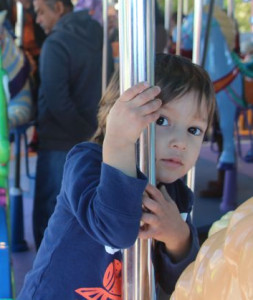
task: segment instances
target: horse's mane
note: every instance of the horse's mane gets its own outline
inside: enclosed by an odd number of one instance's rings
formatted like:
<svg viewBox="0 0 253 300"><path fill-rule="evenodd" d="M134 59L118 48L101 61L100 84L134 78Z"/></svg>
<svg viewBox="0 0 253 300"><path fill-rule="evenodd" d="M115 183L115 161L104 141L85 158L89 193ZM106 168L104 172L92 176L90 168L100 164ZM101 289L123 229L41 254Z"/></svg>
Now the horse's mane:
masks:
<svg viewBox="0 0 253 300"><path fill-rule="evenodd" d="M217 21L220 26L220 28L227 42L229 48L231 52L235 47L236 34L237 30L236 29L236 25L235 21L224 12L220 7L216 6L214 6L213 16ZM204 9L205 12L208 13L208 6L205 6Z"/></svg>

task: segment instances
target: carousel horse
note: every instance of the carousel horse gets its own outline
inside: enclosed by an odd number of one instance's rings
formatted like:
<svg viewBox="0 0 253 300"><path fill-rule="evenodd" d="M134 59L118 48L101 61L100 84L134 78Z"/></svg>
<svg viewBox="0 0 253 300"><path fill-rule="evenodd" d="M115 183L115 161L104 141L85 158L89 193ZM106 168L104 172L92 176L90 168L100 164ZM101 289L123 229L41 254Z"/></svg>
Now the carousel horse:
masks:
<svg viewBox="0 0 253 300"><path fill-rule="evenodd" d="M227 15L224 11L217 6L214 6L213 16L211 21L208 45L204 67L209 74L214 85L216 96L220 127L223 140L223 145L221 154L219 158L218 168L224 170L234 170L236 163L235 147L234 138L234 125L238 107L245 108L247 105L243 97L243 77L232 56L233 50L235 46L236 34L237 31L235 21ZM181 48L186 52L192 50L193 40L193 12L187 16L187 17L182 26L182 35ZM202 21L201 44L200 52L203 57L205 35L208 17L206 6L203 10Z"/></svg>
<svg viewBox="0 0 253 300"><path fill-rule="evenodd" d="M242 204L234 211L227 213L221 220L214 223L210 230L208 239L204 242L199 251L196 260L187 267L181 275L176 285L175 290L170 299L173 300L199 300L203 299L208 300L218 299L229 300L240 300L253 299L253 289L252 285L253 279L253 233L252 229L253 223L253 197Z"/></svg>
<svg viewBox="0 0 253 300"><path fill-rule="evenodd" d="M9 243L10 239L9 224L9 212L8 189L8 175L9 171L8 167L10 156L10 146L8 130L7 103L6 99L8 88L8 80L6 72L2 69L1 48L0 51L0 245L1 243L0 252L0 259L1 265L0 280L1 284L0 293L0 299L10 299L13 295L12 274L10 254L10 248Z"/></svg>
<svg viewBox="0 0 253 300"><path fill-rule="evenodd" d="M14 155L15 157L14 162L15 166L14 185L9 189L9 193L5 193L8 189L4 186L0 186L0 194L4 194L2 198L7 198L6 195L10 197L12 218L11 219L12 251L22 251L28 249L23 238L23 227L22 192L20 185L21 137L24 136L25 144L26 146L26 130L30 125L34 112L34 108L30 84L30 64L24 52L16 45L12 34L5 26L6 11L0 11L0 42L1 68L5 71L7 80L5 78L5 96L7 115L7 132L15 141ZM1 174L7 172L7 164L0 164L0 182L5 179ZM28 164L28 155L26 150L26 167ZM0 148L1 146L0 153L3 149L2 145L5 141L1 141ZM1 113L6 113L6 111L2 109ZM1 117L0 122L4 122Z"/></svg>
<svg viewBox="0 0 253 300"><path fill-rule="evenodd" d="M18 126L28 123L32 119L33 113L33 106L32 97L29 78L30 74L30 65L28 60L22 50L17 47L13 38L10 32L4 27L4 22L6 15L6 11L0 11L0 44L3 66L3 68L7 73L9 81L9 95L7 96L8 102L8 117L9 129L12 129Z"/></svg>

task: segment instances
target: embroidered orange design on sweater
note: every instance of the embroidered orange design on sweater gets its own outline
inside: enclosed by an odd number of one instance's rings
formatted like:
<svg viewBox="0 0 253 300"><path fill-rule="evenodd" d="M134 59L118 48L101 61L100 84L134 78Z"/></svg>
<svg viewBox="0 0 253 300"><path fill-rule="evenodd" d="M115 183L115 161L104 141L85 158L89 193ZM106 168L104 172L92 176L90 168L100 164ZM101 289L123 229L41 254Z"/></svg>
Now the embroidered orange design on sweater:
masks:
<svg viewBox="0 0 253 300"><path fill-rule="evenodd" d="M105 288L95 288L97 287L91 288L80 288L76 290L75 291L87 300L121 300L121 280L122 274L121 272L122 268L122 264L119 260L115 259L110 263L105 272L103 279L103 287Z"/></svg>

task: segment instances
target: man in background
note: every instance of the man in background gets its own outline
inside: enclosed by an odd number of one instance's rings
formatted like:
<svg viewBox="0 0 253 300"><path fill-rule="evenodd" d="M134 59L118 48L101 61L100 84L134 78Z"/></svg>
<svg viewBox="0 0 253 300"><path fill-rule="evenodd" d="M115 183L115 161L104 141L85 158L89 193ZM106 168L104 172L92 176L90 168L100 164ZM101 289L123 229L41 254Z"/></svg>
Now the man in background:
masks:
<svg viewBox="0 0 253 300"><path fill-rule="evenodd" d="M76 144L89 139L96 129L96 116L98 102L101 96L102 52L103 43L102 30L100 24L91 18L87 11L72 12L73 8L71 0L33 0L34 8L37 16L36 20L48 36L44 42L40 57L40 74L41 82L38 101L38 132L39 144L36 177L33 217L34 236L37 250L38 249L48 222L56 203L56 198L60 190L64 164L68 151Z"/></svg>

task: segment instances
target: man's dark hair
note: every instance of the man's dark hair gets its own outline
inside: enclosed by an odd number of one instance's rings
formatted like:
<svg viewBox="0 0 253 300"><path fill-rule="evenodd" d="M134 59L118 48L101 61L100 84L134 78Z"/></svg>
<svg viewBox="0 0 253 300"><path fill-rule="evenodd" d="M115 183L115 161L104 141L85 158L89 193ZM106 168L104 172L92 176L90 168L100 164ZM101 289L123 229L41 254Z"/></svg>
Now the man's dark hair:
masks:
<svg viewBox="0 0 253 300"><path fill-rule="evenodd" d="M45 2L49 8L50 7L51 9L55 9L54 8L55 3L60 2L62 2L63 5L65 5L63 6L72 10L73 9L73 5L71 1L72 0L45 0Z"/></svg>

